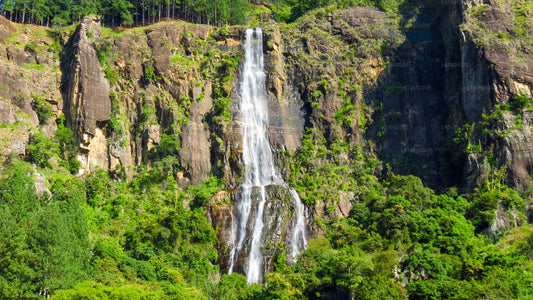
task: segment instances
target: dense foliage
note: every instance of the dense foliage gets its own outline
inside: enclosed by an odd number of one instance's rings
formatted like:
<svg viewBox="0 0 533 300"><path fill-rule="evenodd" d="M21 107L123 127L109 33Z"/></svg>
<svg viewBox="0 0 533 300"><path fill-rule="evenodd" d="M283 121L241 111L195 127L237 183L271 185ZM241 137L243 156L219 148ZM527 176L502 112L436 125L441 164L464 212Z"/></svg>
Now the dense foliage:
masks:
<svg viewBox="0 0 533 300"><path fill-rule="evenodd" d="M284 256L278 257L274 272L268 274L266 285L247 285L244 276L237 274L223 275L218 282L214 231L205 218L205 201L222 188L217 178L210 178L204 185L181 191L173 177L157 173L162 171L140 169L137 177L131 181L114 180L103 170L90 174L83 180L47 169L49 188L43 188L42 181L29 163L15 159L3 172L4 176L1 182L0 209L2 213L0 232L0 295L5 299L40 298L50 296L54 299L246 299L401 299L407 297L417 299L451 298L456 299L524 299L533 292L533 269L532 254L533 226L527 225L518 228L496 242L485 235L477 233L491 221L494 201L504 201L509 209L523 207L523 199L514 191L502 186L485 188L467 197L459 196L454 188L438 196L413 176L393 176L382 182L373 181L359 197L360 201L353 207L348 218L317 221L324 231L324 236L311 240L306 250L294 266L286 266Z"/></svg>
<svg viewBox="0 0 533 300"><path fill-rule="evenodd" d="M247 285L243 275L235 274L218 276L215 230L207 223L205 206L211 196L224 187L223 183L213 176L200 186L192 186L184 191L178 187L172 169L139 167L133 180L126 181L99 170L81 179L64 174L64 168L41 164L38 169L27 162L14 158L2 172L0 202L2 217L0 221L0 296L7 299L38 299L50 296L54 299L359 299L449 299L526 299L533 291L533 269L532 254L533 226L525 225L507 233L503 238L493 239L483 232L492 223L497 205L518 213L518 223L525 218L519 214L526 201L515 191L497 182L487 182L484 187L472 194L460 196L453 187L445 194L437 195L416 177L394 175L380 180L371 174L371 161L359 155L363 167L357 172L347 172L338 161L316 171L340 182L337 194L326 188L330 198L356 187L360 192L348 218L328 218L314 220L325 234L313 240L294 266L285 265L285 255L278 256L274 271L268 274L265 285ZM285 159L300 161L301 165L292 162L292 181L302 175L298 170L320 150L326 156L338 150L336 145L309 144L309 133L301 150ZM324 183L310 184L320 178L310 174L298 188L311 205L310 196L325 199L328 195L314 192L322 187ZM155 152L160 160L173 155L174 141L168 136L168 145ZM54 140L47 140L48 148L67 147ZM26 159L31 161L40 156L36 153ZM346 180L334 174L344 174Z"/></svg>
<svg viewBox="0 0 533 300"><path fill-rule="evenodd" d="M0 12L10 20L21 23L31 23L41 25L64 25L77 22L86 15L93 14L102 16L105 24L111 26L151 23L165 19L182 19L194 22L216 24L239 24L244 22L246 12L250 10L247 0L220 0L216 1L196 0L187 0L183 1L173 0L119 0L115 1L103 0L90 1L84 0L62 0L58 1L46 0L1 0L0 5Z"/></svg>
<svg viewBox="0 0 533 300"><path fill-rule="evenodd" d="M352 210L349 218L329 221L324 224L325 237L313 240L296 265L289 267L281 266L276 272L269 275L267 287L264 292L268 299L277 299L279 295L289 295L297 293L306 298L335 299L339 297L347 299L401 299L405 298L416 299L525 299L532 293L531 252L527 240L531 239L533 232L529 225L510 233L508 237L495 244L487 236L475 234L476 228L468 218L468 211L476 206L477 197L484 197L485 191L466 198L458 196L454 189L443 195L435 195L431 190L424 188L419 179L411 176L394 176L362 195L361 200Z"/></svg>

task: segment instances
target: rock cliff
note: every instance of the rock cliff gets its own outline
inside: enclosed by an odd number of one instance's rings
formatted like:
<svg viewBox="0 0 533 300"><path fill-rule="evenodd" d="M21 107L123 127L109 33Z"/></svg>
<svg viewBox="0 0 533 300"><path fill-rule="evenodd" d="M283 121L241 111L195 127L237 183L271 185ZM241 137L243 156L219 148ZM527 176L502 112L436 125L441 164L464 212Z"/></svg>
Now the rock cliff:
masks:
<svg viewBox="0 0 533 300"><path fill-rule="evenodd" d="M99 17L88 17L83 20L66 45L62 62L63 76L63 93L65 100L63 110L66 116L66 125L72 129L79 144L78 160L82 163L81 173L93 171L99 167L107 168L106 152L107 144L104 128L110 117L110 99L109 95L110 87L101 68L97 55L93 39L99 39L101 30Z"/></svg>
<svg viewBox="0 0 533 300"><path fill-rule="evenodd" d="M527 37L528 33L523 31L531 21L522 21L527 15L527 11L521 11L520 3L508 1L499 4L493 0L480 5L470 1L465 3L463 16L465 21L461 33L460 46L463 69L462 94L464 111L469 122L484 120L484 133L476 132L475 138L480 141L484 151L491 151L498 162L497 167L503 167L507 169L506 183L523 191L531 184L531 172L533 165L533 144L531 138L531 114L530 103L533 96L533 67L532 44ZM473 178L486 176L479 165L488 165L486 157L479 153L469 153L466 166L466 179L471 181Z"/></svg>
<svg viewBox="0 0 533 300"><path fill-rule="evenodd" d="M61 93L61 76L59 54L61 47L57 40L57 36L55 32L49 29L29 25L23 26L16 24L12 24L4 18L0 17L0 121L2 125L0 129L0 152L4 162L11 154L24 155L30 134L40 125L44 131L51 135L56 127L52 115L58 116L62 110L63 100ZM47 109L51 114L43 114L43 108Z"/></svg>

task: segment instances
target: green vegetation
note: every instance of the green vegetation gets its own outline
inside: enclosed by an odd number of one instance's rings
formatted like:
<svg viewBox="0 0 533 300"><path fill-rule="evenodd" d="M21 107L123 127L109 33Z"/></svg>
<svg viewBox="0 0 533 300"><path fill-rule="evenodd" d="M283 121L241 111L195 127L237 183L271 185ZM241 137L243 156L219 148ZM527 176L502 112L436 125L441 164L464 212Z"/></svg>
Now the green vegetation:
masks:
<svg viewBox="0 0 533 300"><path fill-rule="evenodd" d="M70 287L78 282L89 278L90 264L89 239L86 216L82 206L85 202L85 194L82 186L76 181L59 178L53 183L49 194L45 192L37 193L33 181L29 175L33 172L28 164L20 161L15 161L3 172L5 176L1 181L0 210L2 214L0 230L0 264L2 268L0 275L0 294L4 299L41 298L47 297L54 291Z"/></svg>
<svg viewBox="0 0 533 300"><path fill-rule="evenodd" d="M108 29L108 36L96 42L98 57L111 85L111 117L107 125L111 145L127 146L130 133L138 144L150 126L163 124L161 114L172 113L172 124L167 128L160 127L159 140L147 153L145 163L137 166L132 179L125 180L124 169L105 171L100 169L81 178L75 177L80 165L76 158L77 147L72 130L64 126L64 116L56 120L57 130L52 138L39 129L31 135L24 161L13 157L2 166L0 186L0 299L392 299L529 299L533 293L533 226L525 224L524 208L531 204L531 197L505 186L506 165L496 160L490 149L482 149L479 137L483 133L493 137L504 136L502 115L511 115L517 127L522 124L524 112L531 111L530 98L515 94L508 103L496 106L477 123L465 125L457 131L456 142L469 154L478 155L486 163L488 175L475 191L461 194L454 187L441 195L424 186L418 177L391 174L372 153L375 146L361 138L371 121L372 108L366 105L362 93L364 80L359 77L357 55L371 58L387 55L388 44L381 39L359 42L365 46L344 42L322 29L314 28L310 37L295 34L294 41L308 39L310 44L332 46L345 61L336 69L330 56L321 62L305 51L298 52L299 67L316 66L314 78L304 78L310 84L302 94L316 117L306 129L301 146L296 152L284 151L280 154L288 183L297 189L304 203L320 216L313 221L323 234L309 241L308 247L294 265L286 265L286 254L279 255L264 285L247 285L244 275L219 275L216 230L206 220L206 207L214 194L229 187L217 170L226 167L223 162L229 133L231 89L242 55L239 51L227 52L205 45L214 41L194 41L199 48L187 55L175 44L169 62L170 72L192 72L197 89L211 84L212 90L194 99L188 95L171 96L162 79L175 79L157 69L151 53L143 53L144 65L139 77L140 92L134 95L133 83L118 71L113 45L107 38L118 31ZM50 12L41 16L25 2L15 0L12 7L0 1L3 14L24 22L65 24L75 21L87 12L103 14L106 23L116 25L178 17L211 24L242 23L247 13L244 1L130 1L120 0L97 6L101 2L54 2ZM189 121L191 105L209 96L214 104L202 120L210 132L213 173L202 185L182 188L178 184L184 170L180 164L181 130ZM327 17L329 9L351 5L373 5L393 15L403 8L404 1L388 0L300 1L286 0L267 4L278 20L302 22ZM50 103L41 97L34 97L32 103L42 125L54 117ZM528 1L515 1L516 26L527 24ZM383 107L374 107L379 138L387 135ZM337 109L328 117L321 113L328 95L338 95ZM136 111L139 123L129 125L124 102L138 96L139 101L127 108ZM499 228L494 236L489 229L504 214L516 229ZM403 88L396 83L385 90L385 94L402 92ZM494 36L500 40L510 39L509 33ZM219 28L212 34L227 34L227 28ZM310 9L317 9L311 16L300 18ZM354 206L338 213L347 202ZM27 51L37 51L36 45L30 44ZM229 160L236 165L237 159L233 153Z"/></svg>
<svg viewBox="0 0 533 300"><path fill-rule="evenodd" d="M0 1L0 13L15 22L49 26L63 26L78 22L86 15L98 15L102 17L105 24L109 26L119 26L137 24L144 25L170 19L179 19L191 22L211 24L219 26L225 25L243 24L247 21L256 24L258 15L262 13L273 14L275 19L280 22L292 22L311 10L328 6L343 8L354 6L373 6L395 15L406 0L274 0L264 3L253 0L220 0L216 1L198 0L188 0L184 1L172 0L148 0L88 1L84 0L68 1L35 0L30 3L22 0ZM523 17L517 20L517 24L521 24L526 16L523 6L517 6L514 10Z"/></svg>
<svg viewBox="0 0 533 300"><path fill-rule="evenodd" d="M51 158L56 158L59 154L59 145L48 138L48 136L44 132L40 131L35 133L30 136L30 140L27 146L28 160L33 163L41 167L54 167L50 161Z"/></svg>
<svg viewBox="0 0 533 300"><path fill-rule="evenodd" d="M1 180L0 208L2 215L0 263L3 267L0 273L0 293L3 299L52 297L58 299L69 299L92 295L102 295L116 299L127 299L131 297L143 299L173 299L187 297L199 300L209 288L208 279L216 273L216 252L213 247L215 233L205 220L203 208L189 210L182 207L183 202L193 198L192 192L182 192L172 180L165 179L161 183L148 171L140 171L138 179L129 183L112 181L104 171L98 171L91 174L82 181L71 176L53 172L51 178L50 193L44 191L40 197L35 190L31 167L23 161L15 161L2 173L8 176ZM196 193L202 194L205 189L201 188Z"/></svg>
<svg viewBox="0 0 533 300"><path fill-rule="evenodd" d="M42 97L33 97L33 107L41 124L42 124L46 123L49 119L53 117L54 115L51 104L48 102Z"/></svg>
<svg viewBox="0 0 533 300"><path fill-rule="evenodd" d="M64 167L73 174L77 173L81 165L81 164L76 158L76 142L72 130L64 125L64 115L60 115L62 116L56 120L57 128L55 133L54 140L57 144L59 148L60 159L60 165Z"/></svg>
<svg viewBox="0 0 533 300"><path fill-rule="evenodd" d="M509 237L496 244L482 235L476 234L476 230L487 226L476 221L480 209L479 205L487 202L478 200L487 192L475 193L466 198L458 196L455 189L450 189L446 194L436 195L429 189L424 187L417 177L393 175L389 180L379 183L375 182L359 195L360 200L352 209L348 218L331 220L323 223L326 237L310 241L308 248L293 267L282 266L268 276L266 288L262 292L263 299L272 299L290 295L287 299L316 298L332 299L336 297L362 299L375 299L384 297L388 299L444 299L527 298L532 292L532 262L526 240L531 233L531 227L527 226L508 233ZM511 241L512 247L502 247L504 241ZM506 188L500 188L505 193L517 193ZM525 238L513 240L517 233ZM515 195L518 202L524 200ZM502 196L494 194L496 199Z"/></svg>
<svg viewBox="0 0 533 300"><path fill-rule="evenodd" d="M156 76L154 74L155 70L153 66L151 65L147 65L144 69L144 78L146 82L150 82L155 79L156 79Z"/></svg>
<svg viewBox="0 0 533 300"><path fill-rule="evenodd" d="M516 63L521 63L524 58L524 53L529 53L533 48L533 39L531 35L533 28L533 19L530 17L533 12L533 5L531 1L523 0L502 0L492 5L494 9L498 10L503 14L509 15L509 21L495 20L491 18L490 11L487 10L488 4L476 5L471 6L466 12L466 22L462 25L462 29L473 33L474 40L477 44L490 49L499 49L506 52L508 59L512 60ZM502 28L509 28L509 30L503 31ZM505 26L495 26L495 24L500 24Z"/></svg>
<svg viewBox="0 0 533 300"><path fill-rule="evenodd" d="M287 266L283 255L279 256L274 270L266 276L266 285L247 285L244 276L237 274L223 275L218 282L213 281L218 271L215 233L205 218L205 208L210 198L224 187L223 181L212 176L199 187L192 186L184 191L178 187L172 170L156 164L167 164L166 158L175 156L179 149L177 136L163 135L151 154L155 164L152 169L139 168L131 181L113 179L103 169L92 173L82 180L50 170L45 154L34 159L49 174L49 191L38 197L31 174L35 172L26 162L15 160L2 172L0 206L3 213L0 243L0 265L9 266L11 272L0 272L0 279L12 284L0 286L0 296L10 299L24 297L37 298L49 295L54 299L72 299L98 295L103 299L179 299L187 297L194 299L330 299L335 297L365 299L384 297L393 299L432 298L482 299L487 298L525 298L533 292L533 279L530 241L533 237L533 228L527 225L508 232L500 239L490 239L482 233L493 221L495 208L500 204L509 212L522 210L527 203L517 192L504 186L501 179L495 178L473 194L460 196L453 187L445 194L437 195L414 176L391 176L380 181L372 174L378 162L352 152L349 166L332 158L348 151L344 143L320 144L323 139L318 132L309 131L300 150L296 154L284 153L292 174L290 179L309 206L319 201L327 202L328 213L334 213L340 195L354 192L358 199L346 219L328 218L315 220L325 233L323 237L313 239L295 265ZM48 139L35 135L36 144L48 143L46 149L54 148ZM334 159L318 168L312 166L313 161ZM68 153L68 145L62 142L58 145ZM519 214L517 221L522 223L525 217ZM39 294L44 287L46 294Z"/></svg>
<svg viewBox="0 0 533 300"><path fill-rule="evenodd" d="M108 81L111 85L115 85L120 78L120 74L118 70L113 63L114 56L111 51L112 47L111 43L106 40L102 39L97 42L96 49L98 58L103 71Z"/></svg>

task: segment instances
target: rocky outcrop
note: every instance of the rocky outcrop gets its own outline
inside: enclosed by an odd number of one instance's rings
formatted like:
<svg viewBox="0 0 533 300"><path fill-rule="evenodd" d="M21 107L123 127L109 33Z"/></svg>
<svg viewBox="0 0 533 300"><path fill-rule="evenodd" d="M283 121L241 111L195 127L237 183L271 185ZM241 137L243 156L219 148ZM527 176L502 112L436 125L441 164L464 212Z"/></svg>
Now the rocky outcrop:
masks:
<svg viewBox="0 0 533 300"><path fill-rule="evenodd" d="M281 253L290 253L290 249L295 219L292 215L295 211L295 201L292 197L288 186L270 185L265 187L266 201L264 205L262 245L263 265L265 270L270 270ZM242 198L240 188L231 191L221 192L213 196L209 204L208 213L209 219L216 231L219 243L217 247L219 254L217 263L220 267L222 273L227 273L230 266L230 254L236 243L235 238L238 214L232 208L234 203ZM246 235L241 249L237 250L239 254L233 270L240 273L244 273L247 267L246 260L250 251L254 224L260 197L260 189L255 187L252 191L252 202L251 213L248 220ZM288 257L290 263L292 258Z"/></svg>
<svg viewBox="0 0 533 300"><path fill-rule="evenodd" d="M79 143L80 153L77 158L82 162L81 173L92 171L99 167L108 169L106 150L107 146L103 133L103 129L110 116L110 99L109 94L110 88L100 65L93 38L99 38L101 30L99 17L85 17L66 45L66 54L63 59L63 76L64 80L63 91L65 102L66 125L72 128Z"/></svg>
<svg viewBox="0 0 533 300"><path fill-rule="evenodd" d="M507 184L520 190L524 190L532 184L531 171L533 167L533 145L531 137L531 121L532 113L529 108L533 97L533 54L531 50L532 45L522 38L516 31L514 20L517 16L510 6L520 4L508 3L499 4L494 2L486 3L481 10L475 1L466 1L463 6L464 28L461 32L461 62L463 66L462 99L465 115L471 123L483 119L482 114L488 115L499 109L507 110L499 114L498 118L491 120L485 133L478 133L472 138L479 141L484 151L488 150L492 152L498 163L491 168L507 168ZM485 179L486 173L478 166L487 165L485 157L479 153L470 153L466 166L468 172L466 186L472 187ZM513 45L501 38L487 40L489 35L504 37L511 34L515 35ZM527 101L524 108L516 108L519 97ZM500 108L493 108L496 104Z"/></svg>
<svg viewBox="0 0 533 300"><path fill-rule="evenodd" d="M0 154L3 162L10 154L24 156L30 134L37 131L37 126L41 125L44 130L51 134L55 131L55 117L60 115L63 101L60 92L61 74L59 70L58 50L53 45L57 42L40 27L29 25L25 26L11 23L0 15L0 124L4 125L0 129ZM51 114L49 118L39 117L36 111L36 100L49 109Z"/></svg>

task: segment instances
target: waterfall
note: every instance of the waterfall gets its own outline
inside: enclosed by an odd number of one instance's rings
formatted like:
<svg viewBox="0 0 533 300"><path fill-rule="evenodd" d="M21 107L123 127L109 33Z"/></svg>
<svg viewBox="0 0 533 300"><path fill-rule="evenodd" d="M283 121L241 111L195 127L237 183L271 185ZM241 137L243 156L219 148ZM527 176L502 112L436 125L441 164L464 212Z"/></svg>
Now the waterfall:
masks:
<svg viewBox="0 0 533 300"><path fill-rule="evenodd" d="M251 244L245 270L248 283L261 283L264 271L264 260L262 252L263 242L264 212L267 195L266 186L273 185L287 186L276 168L266 131L268 123L268 111L266 87L266 78L263 61L263 45L261 28L246 30L244 48L245 52L240 84L240 110L242 117L242 159L244 170L244 180L241 186L241 199L235 204L237 212L237 220L236 233L231 235L235 240L231 242L233 246L230 253L230 265L228 273L232 273L237 259L241 253L243 246L251 233ZM292 235L289 242L293 259L305 248L307 241L305 227L305 209L295 190L290 189L291 199L294 206ZM250 221L250 216L256 218Z"/></svg>
<svg viewBox="0 0 533 300"><path fill-rule="evenodd" d="M292 197L295 201L296 211L295 210L296 217L296 221L294 226L292 238L291 243L291 258L295 259L300 252L304 250L307 244L305 217L305 208L298 194L295 190L291 188L290 191Z"/></svg>

